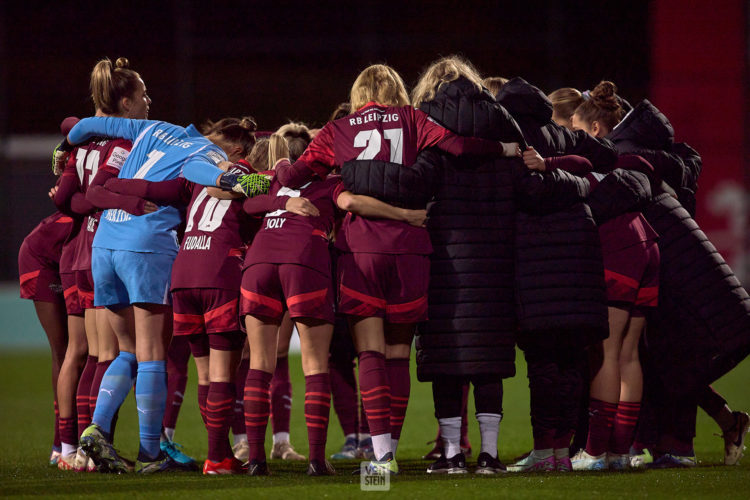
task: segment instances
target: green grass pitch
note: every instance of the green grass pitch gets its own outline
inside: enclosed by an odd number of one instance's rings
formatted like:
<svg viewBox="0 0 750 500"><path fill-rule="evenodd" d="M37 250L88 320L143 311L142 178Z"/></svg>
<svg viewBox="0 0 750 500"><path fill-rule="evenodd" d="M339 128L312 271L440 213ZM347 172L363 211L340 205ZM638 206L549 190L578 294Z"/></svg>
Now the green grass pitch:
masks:
<svg viewBox="0 0 750 500"><path fill-rule="evenodd" d="M48 355L38 352L0 353L0 466L0 497L39 496L129 498L137 497L214 498L342 498L387 496L397 498L596 498L750 498L750 453L740 466L728 467L720 465L723 455L723 442L713 434L720 432L715 423L699 410L698 431L695 446L700 465L694 469L619 473L509 474L497 477L480 477L476 475L429 477L423 472L428 463L419 459L430 447L426 442L434 438L436 431L430 387L412 378L412 393L398 456L402 474L392 480L390 492L361 492L358 477L350 475L359 462L335 462L338 472L336 477L308 478L303 463L290 464L271 460L272 476L261 478L240 476L204 477L197 473L178 473L143 477L134 475L117 476L100 474L60 472L46 463L51 446L53 417ZM500 459L507 463L532 447L528 411L528 391L523 358L519 353L516 377L505 381L504 412L499 441ZM190 378L175 437L193 457L205 459L207 440L197 407L194 371L191 367ZM750 361L746 361L714 386L728 399L733 409L750 410ZM307 453L306 432L302 407L303 380L298 356L292 356L290 364L294 389L291 429L292 442L300 453ZM135 457L137 449L137 425L134 398L130 395L121 411L115 444L125 456ZM327 453L334 453L343 443L343 435L332 410ZM470 436L476 458L479 445L478 427L473 417L473 403L470 398Z"/></svg>

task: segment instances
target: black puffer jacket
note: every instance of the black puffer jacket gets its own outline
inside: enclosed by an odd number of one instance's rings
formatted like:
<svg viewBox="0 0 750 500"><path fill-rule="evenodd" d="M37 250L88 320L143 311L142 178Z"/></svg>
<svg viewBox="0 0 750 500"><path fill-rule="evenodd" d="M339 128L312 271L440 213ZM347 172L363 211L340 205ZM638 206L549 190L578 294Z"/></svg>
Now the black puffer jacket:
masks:
<svg viewBox="0 0 750 500"><path fill-rule="evenodd" d="M515 213L519 205L531 211L541 210L543 205L568 206L588 195L588 182L563 171L554 171L542 174L528 170L520 160L512 158L456 158L435 150L429 150L420 154L416 163L407 169L400 165L360 161L356 167L358 173L372 172L372 178L367 180L343 174L346 187L356 193L372 195L380 199L396 200L411 189L423 192L425 178L435 177L436 194L430 206L428 226L433 246L429 295L429 321L420 326L417 341L418 377L423 381L446 375L468 376L480 374L496 374L505 378L514 375L514 345L517 326L515 305L514 266ZM474 129L461 129L470 135L493 140L514 141L521 133L488 93L479 91L468 81L460 79L441 89L426 109L445 120L452 115L455 121L441 123L452 131L459 128L458 122L478 124ZM481 121L471 117L484 116L487 108L496 110L497 115ZM461 104L461 113L449 113L445 110L456 108L456 98ZM389 169L406 171L406 174L382 174ZM396 180L381 183L379 179Z"/></svg>
<svg viewBox="0 0 750 500"><path fill-rule="evenodd" d="M539 211L524 210L517 215L516 226L517 230L515 251L518 319L520 324L519 344L523 349L533 343L553 341L550 331L572 345L586 345L606 337L608 333L605 284L599 235L589 209L584 203L579 203L547 215L539 215ZM597 170L607 170L616 164L618 155L610 143L594 138L582 131L572 132L551 122L552 105L543 93L521 78L514 78L503 86L498 94L498 101L502 103L520 126L527 141L544 157L576 154L588 158ZM547 199L542 206L553 202Z"/></svg>
<svg viewBox="0 0 750 500"><path fill-rule="evenodd" d="M516 77L507 82L501 89L497 96L497 100L517 122L527 143L536 149L542 157L569 155L578 155L587 158L597 170L601 171L614 166L618 157L617 152L609 141L592 137L582 130L572 131L553 122L552 118L553 108L552 104L542 91L530 84L520 77Z"/></svg>
<svg viewBox="0 0 750 500"><path fill-rule="evenodd" d="M643 100L611 131L607 138L612 141L620 154L636 154L645 158L654 168L656 175L667 183L676 193L680 202L693 217L695 214L695 195L697 188L697 180L701 170L702 162L699 154L685 143L674 143L674 131L669 119L647 100Z"/></svg>
<svg viewBox="0 0 750 500"><path fill-rule="evenodd" d="M652 182L646 173L618 168L604 177L592 191L589 196L587 202L591 210L595 222L599 225L626 213L631 212L639 212L652 201Z"/></svg>
<svg viewBox="0 0 750 500"><path fill-rule="evenodd" d="M750 298L729 267L695 222L677 200L665 194L659 196L643 211L643 215L660 236L658 243L661 255L659 306L649 319L646 340L649 355L653 360L665 385L678 394L691 393L722 376L744 359L750 352Z"/></svg>
<svg viewBox="0 0 750 500"><path fill-rule="evenodd" d="M498 374L506 378L514 374L514 342L517 328L514 279L515 217L519 206L538 212L572 204L582 199L588 192L588 182L558 169L541 175L530 171L517 159L472 160L440 154L440 159L432 158L438 170L437 190L434 200L428 207L428 227L433 245L429 306L429 321L420 326L417 347L418 375L421 381L444 375ZM515 139L506 126L485 126L462 115L476 113L472 104L478 109L485 109L488 95L479 92L466 80L459 80L439 90L430 104L420 108L448 129L457 131L462 123L478 123L473 129L462 128L462 132L472 136L505 141ZM462 105L462 113L452 115L444 110L454 109L457 96ZM508 123L503 112L502 119L488 120L483 123ZM445 121L455 115L455 121ZM503 108L494 104L493 109Z"/></svg>

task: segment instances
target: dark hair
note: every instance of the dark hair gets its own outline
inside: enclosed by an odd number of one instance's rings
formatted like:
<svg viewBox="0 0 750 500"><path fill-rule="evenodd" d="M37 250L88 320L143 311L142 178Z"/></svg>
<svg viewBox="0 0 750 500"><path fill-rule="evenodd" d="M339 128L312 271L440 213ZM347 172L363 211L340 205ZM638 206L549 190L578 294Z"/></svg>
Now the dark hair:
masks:
<svg viewBox="0 0 750 500"><path fill-rule="evenodd" d="M332 114L329 119L331 122L349 115L351 112L351 106L349 102L344 102L339 104Z"/></svg>
<svg viewBox="0 0 750 500"><path fill-rule="evenodd" d="M207 136L213 134L218 134L223 136L227 140L243 147L242 156L247 156L257 142L254 133L257 129L257 123L253 117L249 116L239 118L228 117L221 119L216 122L208 121L202 126L202 133Z"/></svg>
<svg viewBox="0 0 750 500"><path fill-rule="evenodd" d="M593 90L589 92L589 98L587 99L577 107L574 114L578 114L581 120L589 124L597 121L610 131L620 122L625 113L616 94L617 88L613 82L609 81L601 81Z"/></svg>
<svg viewBox="0 0 750 500"><path fill-rule="evenodd" d="M99 61L93 68L90 79L91 96L96 108L107 115L121 115L120 102L122 98L133 96L138 89L138 83L141 77L138 73L130 69L128 59L120 56L113 65L110 59L106 58Z"/></svg>

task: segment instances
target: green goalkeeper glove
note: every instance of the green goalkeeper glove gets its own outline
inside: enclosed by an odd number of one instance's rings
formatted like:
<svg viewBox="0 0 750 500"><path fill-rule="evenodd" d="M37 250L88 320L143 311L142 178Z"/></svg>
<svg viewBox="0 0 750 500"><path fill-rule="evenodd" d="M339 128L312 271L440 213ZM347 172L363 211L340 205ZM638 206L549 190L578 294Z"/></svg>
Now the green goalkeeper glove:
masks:
<svg viewBox="0 0 750 500"><path fill-rule="evenodd" d="M251 197L262 194L268 194L270 187L270 178L265 175L256 173L252 174L237 175L237 174L226 173L221 176L220 183L220 187L225 190L230 190Z"/></svg>

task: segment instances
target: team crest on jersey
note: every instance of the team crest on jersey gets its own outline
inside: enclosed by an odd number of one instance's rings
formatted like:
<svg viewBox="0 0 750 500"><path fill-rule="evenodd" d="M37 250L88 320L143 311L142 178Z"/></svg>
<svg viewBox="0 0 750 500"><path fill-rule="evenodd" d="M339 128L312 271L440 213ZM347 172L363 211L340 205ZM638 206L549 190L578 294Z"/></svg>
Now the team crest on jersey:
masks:
<svg viewBox="0 0 750 500"><path fill-rule="evenodd" d="M215 151L208 151L206 154L207 157L216 164L218 164L223 161L225 161L225 159L222 155Z"/></svg>
<svg viewBox="0 0 750 500"><path fill-rule="evenodd" d="M107 165L115 168L118 170L120 170L125 162L130 153L131 152L121 147L115 147L112 152L112 153L107 161Z"/></svg>

